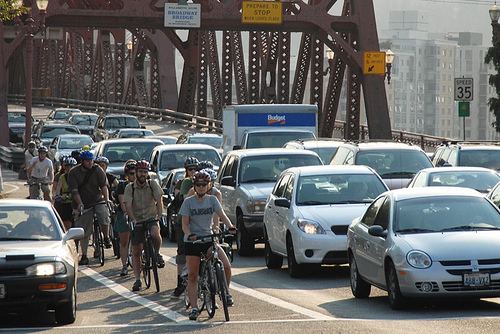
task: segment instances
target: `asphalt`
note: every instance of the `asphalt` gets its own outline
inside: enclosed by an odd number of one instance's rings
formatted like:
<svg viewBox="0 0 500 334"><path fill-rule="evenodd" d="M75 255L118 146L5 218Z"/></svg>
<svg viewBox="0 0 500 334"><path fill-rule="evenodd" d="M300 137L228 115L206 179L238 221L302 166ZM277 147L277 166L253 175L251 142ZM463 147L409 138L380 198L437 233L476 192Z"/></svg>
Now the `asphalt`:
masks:
<svg viewBox="0 0 500 334"><path fill-rule="evenodd" d="M24 185L27 181L18 178L18 173L2 165L0 171L1 172L0 181L0 198L26 198L28 195L28 189Z"/></svg>

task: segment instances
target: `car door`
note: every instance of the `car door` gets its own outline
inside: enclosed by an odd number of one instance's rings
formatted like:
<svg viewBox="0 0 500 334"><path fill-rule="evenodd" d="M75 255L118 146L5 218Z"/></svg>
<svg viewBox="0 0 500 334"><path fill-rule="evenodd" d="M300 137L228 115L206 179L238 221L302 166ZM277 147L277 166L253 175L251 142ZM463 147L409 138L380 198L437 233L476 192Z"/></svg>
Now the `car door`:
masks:
<svg viewBox="0 0 500 334"><path fill-rule="evenodd" d="M290 174L284 174L277 182L270 195L265 210L264 217L264 221L270 245L273 252L284 254L287 248L283 248L283 231L284 227L283 220L279 216L284 214L283 208L275 204L276 199L283 199L287 183L290 178Z"/></svg>
<svg viewBox="0 0 500 334"><path fill-rule="evenodd" d="M284 207L282 206L276 207L277 229L277 234L276 238L279 251L283 254L286 254L286 237L287 231L291 229L291 225L295 222L294 212L292 206L292 200L295 196L294 186L294 182L295 178L293 173L285 175L283 179L284 184L284 188L282 198L286 199L290 205L289 207Z"/></svg>
<svg viewBox="0 0 500 334"><path fill-rule="evenodd" d="M239 159L234 155L230 155L226 157L226 158L221 169L218 187L221 192L222 196L222 205L226 214L230 219L233 224L236 224L236 202L233 197L236 196L237 170L238 169Z"/></svg>

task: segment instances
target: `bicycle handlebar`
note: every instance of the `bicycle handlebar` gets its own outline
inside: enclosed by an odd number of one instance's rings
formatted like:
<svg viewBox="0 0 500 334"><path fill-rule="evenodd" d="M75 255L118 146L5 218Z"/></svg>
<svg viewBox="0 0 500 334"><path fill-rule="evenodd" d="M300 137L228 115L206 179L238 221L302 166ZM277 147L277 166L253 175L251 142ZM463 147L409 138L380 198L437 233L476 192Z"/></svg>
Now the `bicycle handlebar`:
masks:
<svg viewBox="0 0 500 334"><path fill-rule="evenodd" d="M235 231L238 229L234 228L230 228L230 229L217 233L201 236L197 236L196 235L197 239L191 242L196 243L200 243L205 242L209 240L213 240L214 238L222 236L222 237L234 235L229 231Z"/></svg>
<svg viewBox="0 0 500 334"><path fill-rule="evenodd" d="M87 212L89 212L89 211L94 209L95 206L100 205L107 204L107 202L105 201L101 201L96 203L91 204L89 208L85 209L80 212L80 216Z"/></svg>

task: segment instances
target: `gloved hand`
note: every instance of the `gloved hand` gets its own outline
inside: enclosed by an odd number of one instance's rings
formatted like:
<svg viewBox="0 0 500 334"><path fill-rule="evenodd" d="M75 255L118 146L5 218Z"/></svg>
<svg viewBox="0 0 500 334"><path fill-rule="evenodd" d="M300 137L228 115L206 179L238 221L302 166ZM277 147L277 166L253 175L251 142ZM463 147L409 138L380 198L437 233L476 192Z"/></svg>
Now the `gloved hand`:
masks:
<svg viewBox="0 0 500 334"><path fill-rule="evenodd" d="M62 200L62 196L60 195L56 195L54 198L55 201L60 202Z"/></svg>

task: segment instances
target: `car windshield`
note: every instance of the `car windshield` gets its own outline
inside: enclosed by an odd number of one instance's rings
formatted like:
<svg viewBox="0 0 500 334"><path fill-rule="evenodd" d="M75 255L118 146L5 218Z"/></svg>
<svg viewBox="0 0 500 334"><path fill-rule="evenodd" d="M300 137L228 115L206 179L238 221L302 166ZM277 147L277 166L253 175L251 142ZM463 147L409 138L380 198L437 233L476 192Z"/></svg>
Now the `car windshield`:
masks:
<svg viewBox="0 0 500 334"><path fill-rule="evenodd" d="M25 113L9 112L8 113L8 122L25 122L26 120L26 115Z"/></svg>
<svg viewBox="0 0 500 334"><path fill-rule="evenodd" d="M133 117L111 117L106 120L105 124L105 128L111 129L128 128L138 128L140 127L139 123L137 119Z"/></svg>
<svg viewBox="0 0 500 334"><path fill-rule="evenodd" d="M299 139L311 139L316 138L312 132L286 132L274 131L276 132L254 133L249 133L246 148L278 148L283 147L285 143Z"/></svg>
<svg viewBox="0 0 500 334"><path fill-rule="evenodd" d="M415 233L438 232L480 230L500 230L500 214L494 206L484 198L476 197L444 196L403 200L399 201L396 205L394 225L394 231L401 233Z"/></svg>
<svg viewBox="0 0 500 334"><path fill-rule="evenodd" d="M412 178L420 169L433 167L432 164L424 152L413 150L369 150L371 151L359 152L356 162L357 165L366 165L373 168L382 178Z"/></svg>
<svg viewBox="0 0 500 334"><path fill-rule="evenodd" d="M331 160L337 149L337 147L315 147L311 148L307 148L310 150L318 154L322 160L324 164L328 164Z"/></svg>
<svg viewBox="0 0 500 334"><path fill-rule="evenodd" d="M496 173L488 172L470 172L460 171L458 172L440 172L431 174L429 178L429 185L436 186L454 186L471 188L483 193L488 193L492 189L494 185L500 181L500 177Z"/></svg>
<svg viewBox="0 0 500 334"><path fill-rule="evenodd" d="M387 190L382 182L375 174L336 174L333 175L303 176L299 178L296 194L296 201L297 205L343 204L362 203L370 203L380 194Z"/></svg>
<svg viewBox="0 0 500 334"><path fill-rule="evenodd" d="M57 120L66 120L69 116L78 111L72 110L59 110L55 112L54 119Z"/></svg>
<svg viewBox="0 0 500 334"><path fill-rule="evenodd" d="M84 146L86 145L90 146L93 142L91 138L89 137L69 137L65 138L61 138L59 142L58 148L61 149L80 149Z"/></svg>
<svg viewBox="0 0 500 334"><path fill-rule="evenodd" d="M76 128L72 127L45 127L42 129L42 133L41 137L44 138L53 138L58 135L63 134L79 133L79 132Z"/></svg>
<svg viewBox="0 0 500 334"><path fill-rule="evenodd" d="M194 150L166 150L161 153L160 163L159 161L161 171L166 171L171 170L176 168L180 168L184 166L184 161L189 157L196 157L200 161L209 161L215 166L220 166L221 160L218 152L212 149L206 150Z"/></svg>
<svg viewBox="0 0 500 334"><path fill-rule="evenodd" d="M472 150L462 150L459 156L458 166L470 166L483 167L492 169L496 170L500 170L500 149L496 150L479 150L476 149Z"/></svg>
<svg viewBox="0 0 500 334"><path fill-rule="evenodd" d="M150 130L122 130L121 132L120 130L117 137L122 138L137 138L149 136L153 136L155 134Z"/></svg>
<svg viewBox="0 0 500 334"><path fill-rule="evenodd" d="M130 159L138 160L143 159L149 160L152 150L157 146L162 144L155 141L153 142L143 142L138 139L136 142L126 143L122 143L119 141L111 143L107 143L103 151L103 155L109 159L110 163L117 162L125 162Z"/></svg>
<svg viewBox="0 0 500 334"><path fill-rule="evenodd" d="M193 136L188 139L187 143L200 144L204 144L209 145L215 148L221 148L222 144L222 137L208 137L198 136L200 137Z"/></svg>
<svg viewBox="0 0 500 334"><path fill-rule="evenodd" d="M61 236L57 224L55 216L51 214L50 210L44 208L16 207L10 207L2 206L0 209L0 244L4 241L44 240L60 240Z"/></svg>
<svg viewBox="0 0 500 334"><path fill-rule="evenodd" d="M77 125L94 125L98 118L98 116L96 115L74 115L72 118L72 124Z"/></svg>
<svg viewBox="0 0 500 334"><path fill-rule="evenodd" d="M318 157L309 155L273 155L271 156L257 156L245 157L241 162L241 172L239 178L240 183L271 182L275 182L283 170L293 167L316 165L323 165Z"/></svg>

